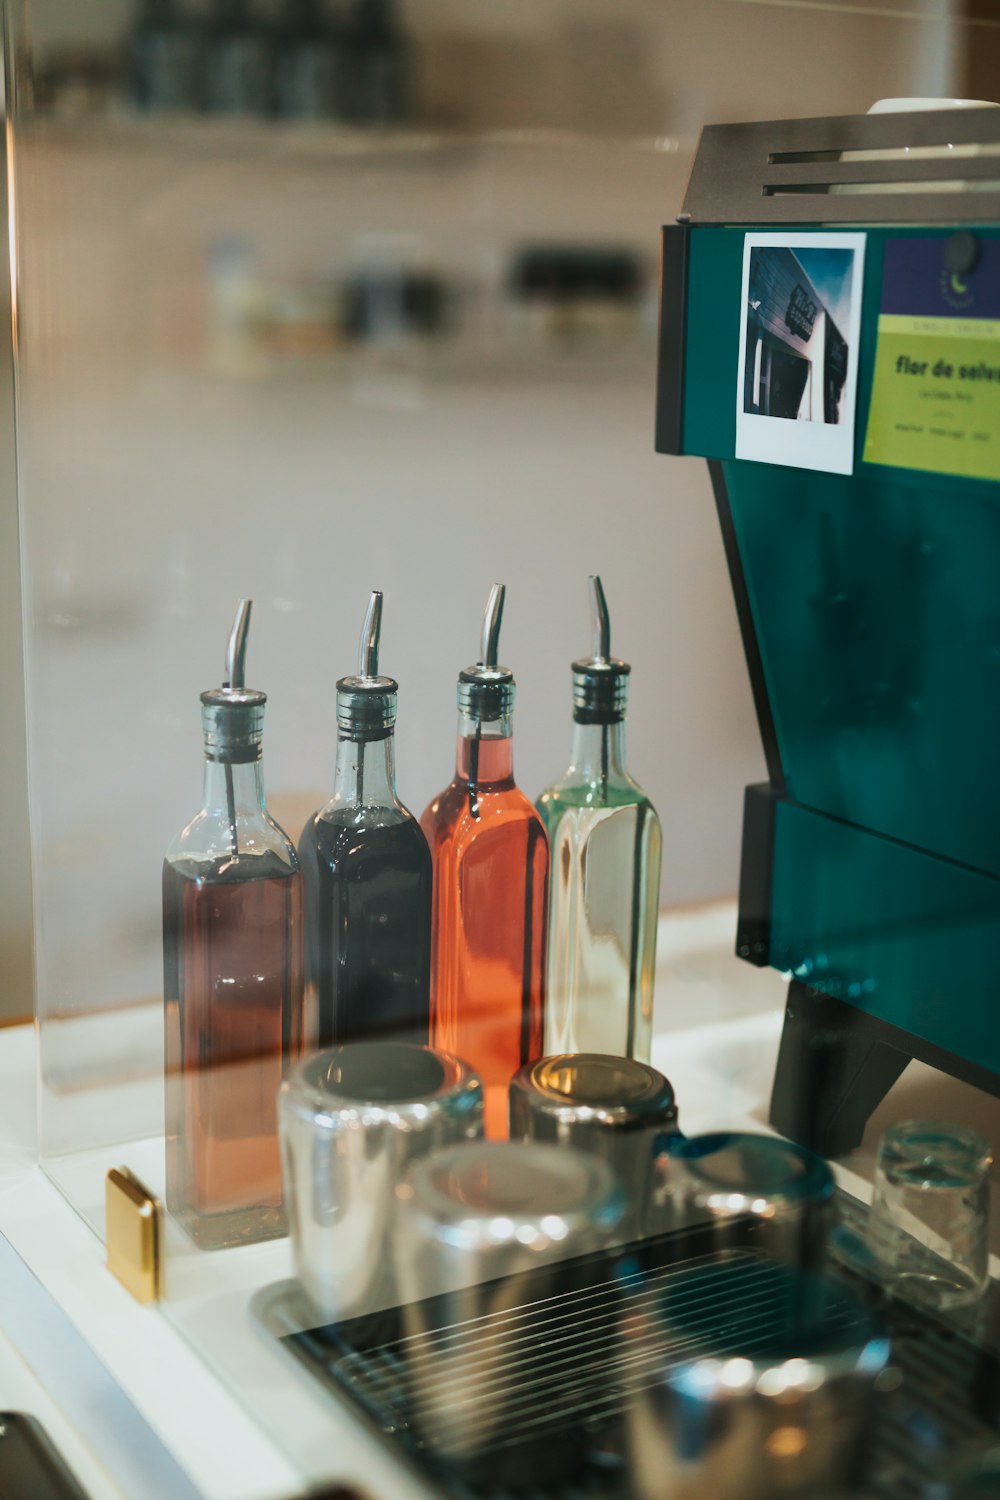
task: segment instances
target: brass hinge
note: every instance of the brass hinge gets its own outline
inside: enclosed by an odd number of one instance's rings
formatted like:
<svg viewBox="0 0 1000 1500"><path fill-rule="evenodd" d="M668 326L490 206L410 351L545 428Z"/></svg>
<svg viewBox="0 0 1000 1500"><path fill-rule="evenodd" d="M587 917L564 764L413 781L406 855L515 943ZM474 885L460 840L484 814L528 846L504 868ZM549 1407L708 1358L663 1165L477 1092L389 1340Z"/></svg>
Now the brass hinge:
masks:
<svg viewBox="0 0 1000 1500"><path fill-rule="evenodd" d="M106 1181L106 1240L108 1268L137 1301L144 1304L155 1302L160 1296L160 1204L127 1167L108 1170Z"/></svg>

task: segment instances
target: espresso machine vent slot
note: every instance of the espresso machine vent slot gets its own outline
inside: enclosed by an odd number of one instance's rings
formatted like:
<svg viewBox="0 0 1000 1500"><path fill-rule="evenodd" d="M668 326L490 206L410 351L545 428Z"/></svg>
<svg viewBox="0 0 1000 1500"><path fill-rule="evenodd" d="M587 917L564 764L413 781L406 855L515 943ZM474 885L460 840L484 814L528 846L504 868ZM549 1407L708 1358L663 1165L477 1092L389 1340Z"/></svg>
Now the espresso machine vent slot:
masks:
<svg viewBox="0 0 1000 1500"><path fill-rule="evenodd" d="M710 125L703 129L681 216L685 222L706 225L909 223L995 222L1000 216L1000 159L996 144L997 112L987 108Z"/></svg>

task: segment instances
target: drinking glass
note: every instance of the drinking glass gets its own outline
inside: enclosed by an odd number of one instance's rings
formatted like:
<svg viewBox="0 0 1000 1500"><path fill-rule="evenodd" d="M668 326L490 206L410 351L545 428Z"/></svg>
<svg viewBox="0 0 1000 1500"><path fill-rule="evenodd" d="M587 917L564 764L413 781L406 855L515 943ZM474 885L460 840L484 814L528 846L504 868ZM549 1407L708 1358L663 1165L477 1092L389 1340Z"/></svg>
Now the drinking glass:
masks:
<svg viewBox="0 0 1000 1500"><path fill-rule="evenodd" d="M905 1121L886 1129L879 1146L871 1211L868 1227L868 1243L885 1284L891 1292L920 1305L944 1311L966 1307L978 1300L988 1284L988 1172L992 1159L988 1144L978 1132L957 1124L938 1121Z"/></svg>

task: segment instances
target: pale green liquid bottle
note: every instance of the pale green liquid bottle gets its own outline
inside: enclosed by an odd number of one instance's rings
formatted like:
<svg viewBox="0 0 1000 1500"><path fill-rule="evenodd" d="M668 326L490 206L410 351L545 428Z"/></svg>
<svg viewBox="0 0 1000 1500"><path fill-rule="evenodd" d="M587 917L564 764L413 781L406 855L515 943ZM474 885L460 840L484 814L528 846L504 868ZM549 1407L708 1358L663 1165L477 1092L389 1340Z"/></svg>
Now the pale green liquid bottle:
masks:
<svg viewBox="0 0 1000 1500"><path fill-rule="evenodd" d="M662 839L659 820L649 798L625 768L625 718L630 667L610 657L607 609L599 578L591 578L595 633L595 655L573 663L574 730L571 763L563 776L544 792L537 803L552 845L547 988L544 1053L593 1052L649 1059L650 1051Z"/></svg>

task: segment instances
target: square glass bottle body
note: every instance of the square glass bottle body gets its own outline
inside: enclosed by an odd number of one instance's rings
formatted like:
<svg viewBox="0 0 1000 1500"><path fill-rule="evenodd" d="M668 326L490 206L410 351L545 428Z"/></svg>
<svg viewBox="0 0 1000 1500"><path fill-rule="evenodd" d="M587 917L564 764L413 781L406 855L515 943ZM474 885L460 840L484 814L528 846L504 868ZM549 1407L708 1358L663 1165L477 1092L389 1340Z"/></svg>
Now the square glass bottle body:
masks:
<svg viewBox="0 0 1000 1500"><path fill-rule="evenodd" d="M424 1045L428 1042L432 872L430 852L418 822L396 797L392 733L373 739L341 737L338 748L334 796L308 823L298 845L305 889L307 1010L317 1016L320 1048L360 1039L390 1039Z"/></svg>
<svg viewBox="0 0 1000 1500"><path fill-rule="evenodd" d="M276 1108L277 1091L288 1065L300 1054L302 1019L302 881L294 848L265 809L260 762L228 764L206 760L204 807L170 845L163 867L167 1207L201 1248L217 1248L276 1236L284 1232Z"/></svg>
<svg viewBox="0 0 1000 1500"><path fill-rule="evenodd" d="M484 1080L486 1135L499 1140L508 1135L508 1085L517 1068L542 1054L549 863L548 842L542 820L514 780L510 717L506 714L489 722L460 717L455 780L428 806L421 821L434 861L434 916L432 941L431 1044L464 1058Z"/></svg>
<svg viewBox="0 0 1000 1500"><path fill-rule="evenodd" d="M567 773L540 797L538 807L549 834L552 862L545 1039L545 1053L596 1052L650 1060L653 998L662 839L659 820L650 800L625 769L625 725L620 722L575 724L572 761Z"/></svg>

